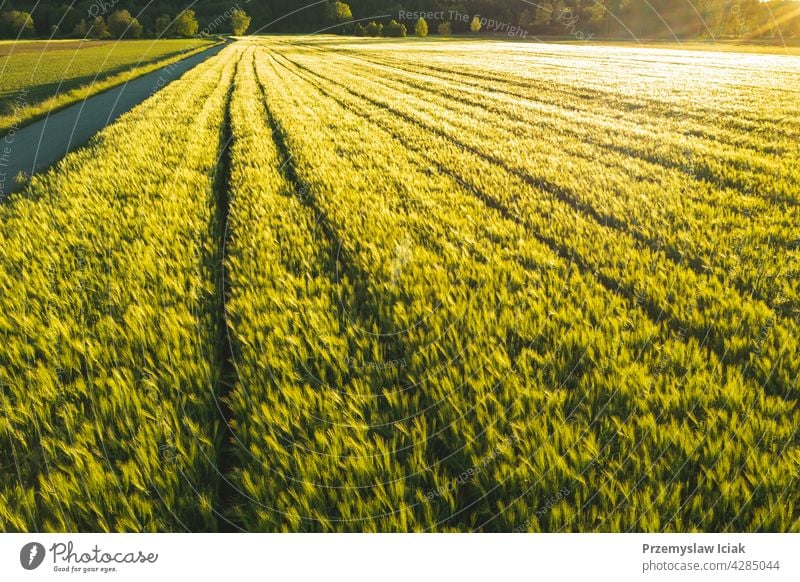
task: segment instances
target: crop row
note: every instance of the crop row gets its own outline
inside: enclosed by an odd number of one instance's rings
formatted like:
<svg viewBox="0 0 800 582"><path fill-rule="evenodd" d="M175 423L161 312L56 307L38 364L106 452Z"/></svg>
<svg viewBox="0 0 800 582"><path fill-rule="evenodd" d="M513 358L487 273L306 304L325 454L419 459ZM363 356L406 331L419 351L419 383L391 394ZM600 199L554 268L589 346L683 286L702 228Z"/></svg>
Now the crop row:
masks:
<svg viewBox="0 0 800 582"><path fill-rule="evenodd" d="M0 424L0 529L6 531L178 531L216 528L216 392L218 375L214 284L216 200L214 182L221 143L224 111L235 62L215 57L102 131L90 144L64 158L55 169L34 177L31 186L0 207Z"/></svg>
<svg viewBox="0 0 800 582"><path fill-rule="evenodd" d="M413 417L432 428L412 435L418 463L439 468L449 480L436 476L428 490L424 470L406 468L408 475L389 507L410 507L404 522L398 515L379 523L394 529L410 522L423 529L511 528L527 519L547 492L574 483L575 495L533 528L643 527L648 528L739 523L755 528L790 520L792 512L779 513L777 499L784 497L786 482L758 452L764 439L749 412L772 410L771 446L788 446L795 437L782 420L794 414L787 404L751 389L734 369L721 367L696 340L671 331L627 298L608 291L590 272L580 272L546 245L528 237L517 221L490 213L455 176L431 171L431 163L378 124L367 124L359 113L367 104L346 108L330 96L331 82L316 85L278 58L261 52L257 62L269 103L298 178L337 237L353 271L368 281L367 294L356 299L371 308L387 335L382 339L392 360L407 363L399 371L400 394L392 396L384 410L396 432L404 425L395 419ZM715 497L722 483L750 473L755 487L765 489L768 509L757 503L730 514L737 490ZM741 440L735 446L725 441L729 422L737 423ZM690 501L705 508L701 519L684 511ZM652 497L655 491L659 502L647 509L632 497ZM405 248L412 251L397 275L390 276ZM422 512L434 499L435 522ZM700 466L709 467L708 479L699 483ZM663 484L674 482L667 500ZM429 134L418 136L432 148ZM745 453L740 459L728 446Z"/></svg>
<svg viewBox="0 0 800 582"><path fill-rule="evenodd" d="M341 47L335 54L389 69L384 77L397 79L397 73L412 73L441 81L457 83L459 95L467 94L474 90L487 91L495 98L519 104L568 119L604 124L607 129L656 131L665 145L691 138L693 143L713 146L712 157L719 158L719 148L738 157L743 151L759 160L774 160L773 155L796 156L795 140L798 128L792 117L791 99L785 102L769 99L773 86L745 87L745 79L729 80L724 89L726 95L734 97L729 105L738 107L734 112L716 103L708 110L708 103L697 98L703 91L690 92L691 100L678 104L671 101L677 93L674 80L668 85L671 91L656 91L655 83L649 84L652 90L632 97L630 83L638 75L630 73L630 63L615 63L616 76L607 76L593 83L590 91L580 85L582 79L563 75L564 63L542 67L540 63L506 67L494 72L487 66L476 67L462 61L456 53L439 60L427 58L422 62L403 51L382 50L378 55L370 51ZM745 108L746 114L758 116L757 122L743 122L741 107L743 90L751 91L752 97ZM709 80L702 76L680 83L680 87L707 85ZM764 72L771 79L786 77L780 70L768 69ZM558 131L581 129L576 123L566 126L548 125ZM438 82L430 85L430 89L440 88ZM306 41L304 47L313 48L314 44ZM623 66L627 73L620 75ZM793 174L792 168L783 168Z"/></svg>
<svg viewBox="0 0 800 582"><path fill-rule="evenodd" d="M573 55L555 76L551 54L507 54L507 64L488 61L474 48L441 52L437 45L409 44L405 55L387 46L385 59L351 47L343 52L275 39L240 40L136 108L0 209L0 530L157 531L239 529L249 531L577 531L796 530L800 527L797 291L791 243L794 173L776 181L760 136L733 150L734 132L769 108L733 120L734 101L724 89L726 115L695 107L690 83L675 95L646 98L645 83L631 82L629 100L616 84L597 103L578 96L598 83L579 76L597 55ZM640 143L671 107L685 105L692 130L708 129L694 154L730 169L739 155L750 156L733 182L689 174L672 124L663 145ZM752 213L741 212L741 183L760 179L784 189L781 204L751 200ZM648 120L644 132L611 117L633 99L643 107L634 117ZM514 83L540 83L547 89L531 100ZM520 66L533 56L544 68L538 74ZM613 79L614 65L601 64L602 78ZM726 144L715 154L713 134ZM412 62L423 54L431 68ZM579 109L587 123L574 125Z"/></svg>
<svg viewBox="0 0 800 582"><path fill-rule="evenodd" d="M346 270L337 268L337 250L322 220L291 172L291 162L279 145L280 133L264 103L254 71L253 48L246 49L236 79L231 105L232 148L231 155L229 235L225 256L229 274L227 306L237 384L229 396L235 469L231 476L237 494L231 511L236 523L249 530L295 531L362 527L362 517L389 511L378 494L363 495L359 487L382 486L369 459L379 458L388 471L402 471L403 466L370 431L366 420L377 415L378 391L390 381L392 369L355 365L380 358L380 344L371 333L356 333L360 326L371 325L360 317Z"/></svg>
<svg viewBox="0 0 800 582"><path fill-rule="evenodd" d="M353 76L380 77L380 82L389 89L414 95L413 104L422 103L420 114L427 114L426 104L432 100L448 110L450 123L457 112L465 121L462 131L483 136L495 143L504 140L513 151L522 154L513 158L512 169L557 189L577 206L585 208L602 223L631 231L638 241L662 249L671 256L702 272L710 271L724 282L734 284L743 291L769 303L780 313L789 315L800 299L796 282L799 268L800 244L795 226L799 218L797 206L786 208L688 175L643 160L630 151L652 136L633 133L608 136L612 123L606 119L601 123L561 116L542 118L527 107L530 102L500 100L485 89L479 98L461 87L416 75L422 80L386 79L386 67L370 70L347 66ZM597 141L613 142L619 151L598 151ZM703 151L694 151L685 144L692 157L706 160L710 157ZM733 249L737 252L720 252L720 248Z"/></svg>
<svg viewBox="0 0 800 582"><path fill-rule="evenodd" d="M420 47L425 56L401 46L383 46L379 52L345 45L337 48L336 53L349 52L368 57L380 55L382 62L424 62L426 70L472 77L502 88L511 86L532 90L528 93L547 101L551 96L538 94L543 87L564 104L581 108L596 105L623 120L637 119L649 125L658 117L669 127L689 122L699 122L703 134L712 134L725 129L735 130L743 144L772 137L775 146L791 146L790 139L796 138L800 129L796 116L797 70L796 60L783 57L766 57L744 58L740 55L711 55L707 53L639 51L606 47L560 47L555 51L542 47L531 46L513 51L483 47L448 46L443 51L430 46ZM309 38L304 44L314 44Z"/></svg>
<svg viewBox="0 0 800 582"><path fill-rule="evenodd" d="M564 195L565 187L579 192L581 182L576 179L577 168L559 178L558 168L545 180L531 179L518 170L535 155L526 142L505 142L501 154L493 137L482 132L468 132L472 117L456 114L434 99L402 103L394 100L383 82L362 77L358 86L345 72L337 75L360 108L366 102L384 115L386 127L399 127L411 140L425 130L424 146L429 162L456 174L469 167L471 173L462 177L468 186L522 221L565 256L574 257L584 268L598 273L607 286L630 295L641 295L650 314L668 316L675 328L686 327L690 335L702 340L729 365L741 365L746 374L772 393L794 398L800 363L795 360L798 322L791 318L778 318L769 305L743 296L717 279L694 271L664 252L659 245L641 246L628 232L610 228L586 210L584 205ZM330 85L340 83L316 67L311 69Z"/></svg>

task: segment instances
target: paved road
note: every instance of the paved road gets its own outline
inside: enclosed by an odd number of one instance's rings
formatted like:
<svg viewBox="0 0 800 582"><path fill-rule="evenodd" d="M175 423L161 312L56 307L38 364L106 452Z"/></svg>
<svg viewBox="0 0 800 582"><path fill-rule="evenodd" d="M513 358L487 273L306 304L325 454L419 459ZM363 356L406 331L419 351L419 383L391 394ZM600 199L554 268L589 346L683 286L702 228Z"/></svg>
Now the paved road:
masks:
<svg viewBox="0 0 800 582"><path fill-rule="evenodd" d="M21 187L13 180L21 171L29 175L47 168L73 150L86 143L93 135L146 99L154 92L205 60L218 53L228 43L218 45L96 95L4 136L0 140L0 201L9 193Z"/></svg>

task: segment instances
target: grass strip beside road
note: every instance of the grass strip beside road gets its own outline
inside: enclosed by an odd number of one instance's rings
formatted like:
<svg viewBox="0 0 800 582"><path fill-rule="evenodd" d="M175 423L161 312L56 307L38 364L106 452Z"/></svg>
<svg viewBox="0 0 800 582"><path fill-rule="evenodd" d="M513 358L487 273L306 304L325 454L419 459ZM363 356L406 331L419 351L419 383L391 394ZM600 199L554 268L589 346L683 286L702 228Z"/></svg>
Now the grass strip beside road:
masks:
<svg viewBox="0 0 800 582"><path fill-rule="evenodd" d="M221 41L208 43L190 50L176 54L123 71L101 79L102 72L99 71L92 82L71 89L63 93L52 95L38 101L30 101L28 95L31 88L24 88L17 91L14 100L14 106L11 112L0 115L0 135L5 135L41 118L107 90L162 68L167 67L184 59L209 49L221 43Z"/></svg>

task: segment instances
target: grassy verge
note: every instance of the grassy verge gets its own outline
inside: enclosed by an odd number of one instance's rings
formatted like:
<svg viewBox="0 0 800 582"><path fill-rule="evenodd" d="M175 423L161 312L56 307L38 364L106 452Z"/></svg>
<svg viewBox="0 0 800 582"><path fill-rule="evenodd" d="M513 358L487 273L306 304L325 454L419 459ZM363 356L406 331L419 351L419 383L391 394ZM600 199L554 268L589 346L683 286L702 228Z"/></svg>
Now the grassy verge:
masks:
<svg viewBox="0 0 800 582"><path fill-rule="evenodd" d="M49 114L86 99L121 84L125 83L149 73L177 62L215 46L220 43L207 43L193 49L175 54L122 71L103 78L97 73L94 79L89 82L60 93L42 98L38 100L31 100L31 95L35 95L34 89L30 87L17 88L11 106L11 111L0 115L0 135L19 128Z"/></svg>

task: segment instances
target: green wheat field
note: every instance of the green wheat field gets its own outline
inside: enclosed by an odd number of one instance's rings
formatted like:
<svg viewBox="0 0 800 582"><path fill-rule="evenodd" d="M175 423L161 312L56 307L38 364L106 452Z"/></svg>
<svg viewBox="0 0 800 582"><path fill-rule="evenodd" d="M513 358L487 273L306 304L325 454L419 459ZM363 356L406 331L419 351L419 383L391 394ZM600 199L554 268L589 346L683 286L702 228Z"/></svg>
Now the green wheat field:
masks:
<svg viewBox="0 0 800 582"><path fill-rule="evenodd" d="M160 91L0 205L0 531L314 531L555 532L800 531L800 56L590 44L549 44L484 40L406 40L277 36L242 38Z"/></svg>

